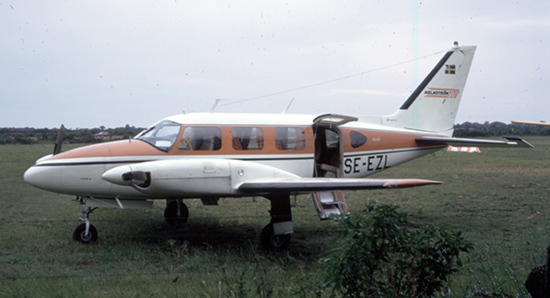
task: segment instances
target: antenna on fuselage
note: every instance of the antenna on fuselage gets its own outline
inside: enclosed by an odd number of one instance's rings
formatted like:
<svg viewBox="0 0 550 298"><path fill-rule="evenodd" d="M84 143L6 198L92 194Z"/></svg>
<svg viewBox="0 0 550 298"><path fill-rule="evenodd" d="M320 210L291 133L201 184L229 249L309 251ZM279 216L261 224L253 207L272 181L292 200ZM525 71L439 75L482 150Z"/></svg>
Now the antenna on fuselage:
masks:
<svg viewBox="0 0 550 298"><path fill-rule="evenodd" d="M294 97L293 97L287 106L282 113L282 114L286 114L288 110L292 104L294 100Z"/></svg>
<svg viewBox="0 0 550 298"><path fill-rule="evenodd" d="M215 109L221 100L222 101L231 101L228 99L215 99L215 101L212 107L210 108L209 113L213 113Z"/></svg>
<svg viewBox="0 0 550 298"><path fill-rule="evenodd" d="M210 108L209 113L213 113L216 107L221 99L215 99L215 101L212 107Z"/></svg>

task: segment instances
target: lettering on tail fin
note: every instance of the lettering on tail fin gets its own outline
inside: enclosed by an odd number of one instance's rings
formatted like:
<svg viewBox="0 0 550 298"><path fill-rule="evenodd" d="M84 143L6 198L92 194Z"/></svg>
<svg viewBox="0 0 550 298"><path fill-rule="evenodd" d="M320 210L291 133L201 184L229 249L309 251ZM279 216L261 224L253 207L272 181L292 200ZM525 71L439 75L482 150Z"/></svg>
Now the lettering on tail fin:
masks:
<svg viewBox="0 0 550 298"><path fill-rule="evenodd" d="M459 94L460 90L456 89L436 88L427 88L427 90L425 90L424 95L427 97L448 98L457 98L458 94Z"/></svg>

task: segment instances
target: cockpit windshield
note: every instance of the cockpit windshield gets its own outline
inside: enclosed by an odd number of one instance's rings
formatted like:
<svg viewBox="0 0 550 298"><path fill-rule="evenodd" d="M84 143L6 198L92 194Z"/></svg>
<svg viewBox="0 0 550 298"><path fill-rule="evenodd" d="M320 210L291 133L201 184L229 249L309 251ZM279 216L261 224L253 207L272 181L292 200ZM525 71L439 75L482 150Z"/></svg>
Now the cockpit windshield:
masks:
<svg viewBox="0 0 550 298"><path fill-rule="evenodd" d="M171 121L161 121L138 134L134 139L142 140L165 152L169 151L176 139L180 131L181 125Z"/></svg>

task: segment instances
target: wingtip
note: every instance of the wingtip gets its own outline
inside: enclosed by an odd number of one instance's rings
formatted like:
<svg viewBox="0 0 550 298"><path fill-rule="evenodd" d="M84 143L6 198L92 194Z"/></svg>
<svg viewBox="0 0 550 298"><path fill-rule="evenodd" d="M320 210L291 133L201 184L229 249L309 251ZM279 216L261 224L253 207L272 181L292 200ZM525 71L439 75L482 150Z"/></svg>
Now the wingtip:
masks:
<svg viewBox="0 0 550 298"><path fill-rule="evenodd" d="M502 136L509 142L510 142L519 147L526 148L534 148L534 146L520 137L514 136Z"/></svg>
<svg viewBox="0 0 550 298"><path fill-rule="evenodd" d="M440 181L431 180L423 179L395 179L397 180L392 180L385 183L383 187L390 188L397 188L416 187L428 185L435 185L442 184L442 182Z"/></svg>

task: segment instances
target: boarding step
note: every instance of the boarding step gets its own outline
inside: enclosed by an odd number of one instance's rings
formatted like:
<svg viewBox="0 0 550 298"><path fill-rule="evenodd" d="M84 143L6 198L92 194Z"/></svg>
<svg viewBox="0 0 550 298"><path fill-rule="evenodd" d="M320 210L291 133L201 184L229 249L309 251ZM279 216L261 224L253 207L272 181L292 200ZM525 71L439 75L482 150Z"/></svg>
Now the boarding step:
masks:
<svg viewBox="0 0 550 298"><path fill-rule="evenodd" d="M324 191L322 192L318 192L312 193L312 200L316 210L318 216L320 220L325 220L335 216L345 216L349 215L347 204L344 198L343 192L339 191Z"/></svg>

